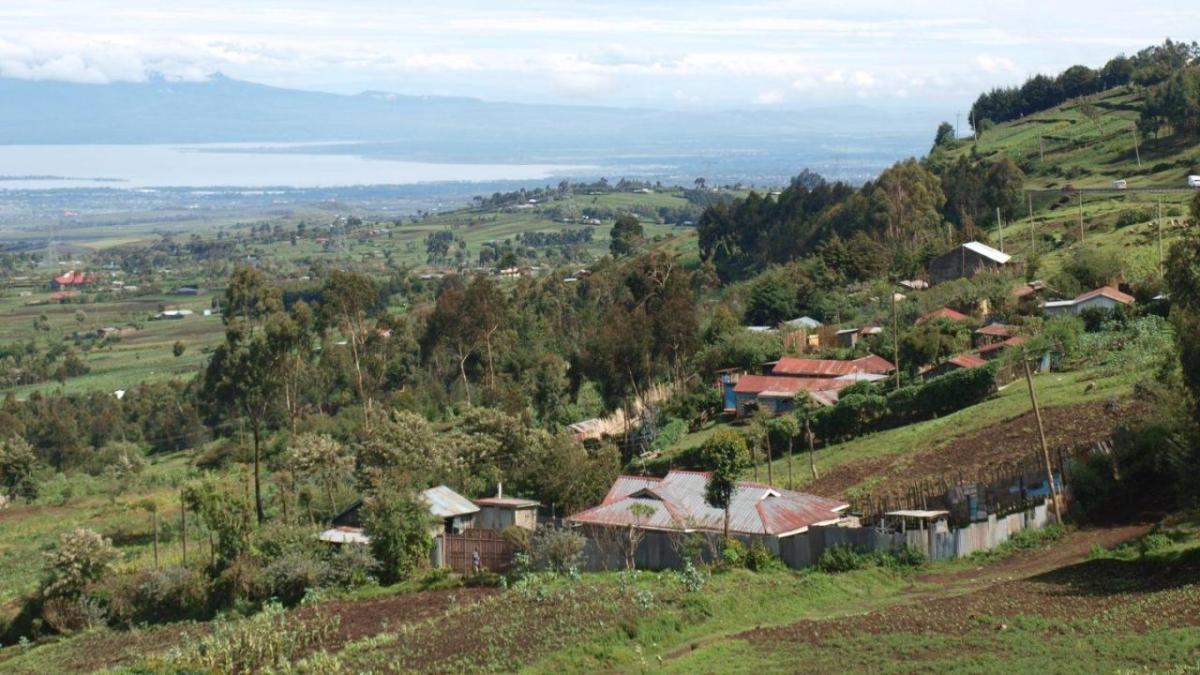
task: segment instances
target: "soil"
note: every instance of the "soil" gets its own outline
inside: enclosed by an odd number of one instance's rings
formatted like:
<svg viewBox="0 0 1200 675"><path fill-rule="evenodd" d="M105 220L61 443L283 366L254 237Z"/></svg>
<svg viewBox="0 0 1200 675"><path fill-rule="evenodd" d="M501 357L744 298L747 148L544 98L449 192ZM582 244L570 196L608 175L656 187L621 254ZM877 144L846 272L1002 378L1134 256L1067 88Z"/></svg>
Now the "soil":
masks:
<svg viewBox="0 0 1200 675"><path fill-rule="evenodd" d="M334 637L322 644L322 648L330 652L336 651L346 644L362 638L379 634L402 624L409 624L445 614L452 609L470 606L501 591L493 588L458 588L402 594L374 600L358 601L337 601L319 604L322 614L340 617L337 633ZM308 607L297 611L297 618L302 619L312 615L316 608Z"/></svg>
<svg viewBox="0 0 1200 675"><path fill-rule="evenodd" d="M913 453L854 462L838 466L804 488L807 493L844 497L847 491L868 481L888 485L890 491L902 494L908 487L926 480L938 481L962 476L972 476L983 470L1011 465L1036 456L1040 451L1036 419L1031 411L977 431L954 438L945 443ZM1135 418L1146 411L1146 404L1128 400L1115 405L1101 401L1045 409L1041 412L1051 453L1066 453L1090 447L1100 441L1110 438L1122 419Z"/></svg>

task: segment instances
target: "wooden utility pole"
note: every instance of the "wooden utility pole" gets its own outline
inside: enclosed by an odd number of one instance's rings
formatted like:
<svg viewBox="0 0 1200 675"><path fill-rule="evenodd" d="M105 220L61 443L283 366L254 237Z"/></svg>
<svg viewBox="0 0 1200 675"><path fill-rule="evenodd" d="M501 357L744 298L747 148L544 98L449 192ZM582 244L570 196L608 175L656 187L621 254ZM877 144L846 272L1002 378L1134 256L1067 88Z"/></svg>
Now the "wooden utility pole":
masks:
<svg viewBox="0 0 1200 675"><path fill-rule="evenodd" d="M1001 217L1000 208L996 206L997 227L998 227L1000 251L1004 253L1003 228L1003 223Z"/></svg>
<svg viewBox="0 0 1200 675"><path fill-rule="evenodd" d="M153 551L154 563L156 570L159 566L159 521L157 507L152 511L153 533L154 537L153 542Z"/></svg>
<svg viewBox="0 0 1200 675"><path fill-rule="evenodd" d="M1039 135L1039 161L1044 164L1044 141L1043 136Z"/></svg>
<svg viewBox="0 0 1200 675"><path fill-rule="evenodd" d="M1058 491L1054 479L1050 456L1039 406L1037 400L1027 354L1022 352L1022 362L1033 409L1034 410L1045 467L1049 490L1052 500L1056 521L1061 524L1062 519L1058 496Z"/></svg>
<svg viewBox="0 0 1200 675"><path fill-rule="evenodd" d="M1136 125L1133 128L1133 136L1138 168L1140 169L1142 165L1140 158L1140 151L1138 141L1138 135Z"/></svg>
<svg viewBox="0 0 1200 675"><path fill-rule="evenodd" d="M1158 252L1160 278L1165 277L1164 266L1164 254L1162 232L1162 201L1160 196L1158 201L1157 216L1156 220L1157 224Z"/></svg>
<svg viewBox="0 0 1200 675"><path fill-rule="evenodd" d="M1085 236L1084 223L1084 217L1082 197L1082 192L1077 190L1079 210L1079 220L1080 242L1082 244Z"/></svg>
<svg viewBox="0 0 1200 675"><path fill-rule="evenodd" d="M187 564L187 528L186 513L187 509L182 489L180 494L181 502L181 510L180 514L181 520L182 563L185 567Z"/></svg>
<svg viewBox="0 0 1200 675"><path fill-rule="evenodd" d="M1032 192L1027 191L1027 196L1029 216L1030 223L1029 225L1031 253L1030 251L1030 258L1036 255L1036 249L1034 227L1034 216L1032 202Z"/></svg>
<svg viewBox="0 0 1200 675"><path fill-rule="evenodd" d="M898 317L896 293L894 289L891 289L893 324L893 362L895 373L895 385L897 390L901 387L900 373L899 347L898 324Z"/></svg>

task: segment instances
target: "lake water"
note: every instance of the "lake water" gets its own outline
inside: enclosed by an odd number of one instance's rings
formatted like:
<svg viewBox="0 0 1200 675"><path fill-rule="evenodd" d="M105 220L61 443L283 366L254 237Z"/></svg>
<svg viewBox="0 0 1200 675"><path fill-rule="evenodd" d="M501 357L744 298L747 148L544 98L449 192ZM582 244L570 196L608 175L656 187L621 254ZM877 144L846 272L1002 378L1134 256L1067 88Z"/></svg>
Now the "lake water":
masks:
<svg viewBox="0 0 1200 675"><path fill-rule="evenodd" d="M260 187L283 186L302 188L337 187L356 185L403 185L446 181L479 182L509 180L541 180L587 170L588 166L539 164L475 164L422 162L367 158L352 154L306 153L305 145L255 144L225 144L181 145L0 145L0 189L118 188L131 189L170 187Z"/></svg>

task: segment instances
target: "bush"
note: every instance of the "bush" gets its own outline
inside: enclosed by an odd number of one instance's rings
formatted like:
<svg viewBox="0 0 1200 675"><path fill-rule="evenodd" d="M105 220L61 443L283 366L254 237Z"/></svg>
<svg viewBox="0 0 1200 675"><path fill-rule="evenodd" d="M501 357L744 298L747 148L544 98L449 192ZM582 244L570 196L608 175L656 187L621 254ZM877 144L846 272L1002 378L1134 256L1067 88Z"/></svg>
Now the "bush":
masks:
<svg viewBox="0 0 1200 675"><path fill-rule="evenodd" d="M316 539L315 534L310 527L295 525L288 525L277 522L272 522L255 530L253 546L255 550L256 556L267 562L279 557L312 552Z"/></svg>
<svg viewBox="0 0 1200 675"><path fill-rule="evenodd" d="M261 573L262 567L258 561L248 556L240 556L227 564L214 581L212 585L212 597L215 605L225 607L233 605L237 602L257 598L257 581Z"/></svg>
<svg viewBox="0 0 1200 675"><path fill-rule="evenodd" d="M543 527L535 532L530 542L532 561L536 568L557 572L567 572L573 569L578 569L581 564L586 540L582 535L571 530Z"/></svg>
<svg viewBox="0 0 1200 675"><path fill-rule="evenodd" d="M841 573L866 568L871 562L869 556L848 545L838 545L827 549L823 552L816 565L817 569L829 573Z"/></svg>
<svg viewBox="0 0 1200 675"><path fill-rule="evenodd" d="M522 527L512 525L503 529L500 534L501 538L506 542L513 546L516 551L526 551L530 548L532 534L529 529Z"/></svg>
<svg viewBox="0 0 1200 675"><path fill-rule="evenodd" d="M297 553L291 553L270 561L263 569L257 583L257 593L259 597L274 598L288 605L297 604L309 590L319 587L328 576L329 569L326 563L310 555Z"/></svg>
<svg viewBox="0 0 1200 675"><path fill-rule="evenodd" d="M782 569L784 566L781 560L762 544L757 543L749 547L744 562L746 568L752 571L759 572L778 570Z"/></svg>
<svg viewBox="0 0 1200 675"><path fill-rule="evenodd" d="M99 580L111 572L113 563L118 559L119 555L110 540L91 530L78 528L71 532L60 535L58 546L47 554L47 567L42 589L43 595L49 597L62 596L75 597L89 584Z"/></svg>
<svg viewBox="0 0 1200 675"><path fill-rule="evenodd" d="M83 597L60 597L47 599L42 608L42 618L46 625L55 631L62 634L68 634L104 625L105 619L105 613L103 607L94 599Z"/></svg>
<svg viewBox="0 0 1200 675"><path fill-rule="evenodd" d="M131 625L137 623L147 623L201 619L207 614L209 593L208 580L197 571L186 567L173 566L157 569L148 569L116 577L102 589L99 595L106 601L109 621L115 624Z"/></svg>
<svg viewBox="0 0 1200 675"><path fill-rule="evenodd" d="M364 506L364 530L370 536L372 553L381 565L380 572L383 582L394 582L408 578L414 571L428 566L432 540L429 529L430 517L426 506L411 496L384 490L366 499Z"/></svg>
<svg viewBox="0 0 1200 675"><path fill-rule="evenodd" d="M380 567L379 561L373 556L368 546L357 544L343 544L330 559L327 570L327 578L323 584L343 588L354 588L375 583Z"/></svg>
<svg viewBox="0 0 1200 675"><path fill-rule="evenodd" d="M739 568L744 566L748 553L746 546L739 540L730 538L725 544L721 552L722 562L724 566L731 568Z"/></svg>

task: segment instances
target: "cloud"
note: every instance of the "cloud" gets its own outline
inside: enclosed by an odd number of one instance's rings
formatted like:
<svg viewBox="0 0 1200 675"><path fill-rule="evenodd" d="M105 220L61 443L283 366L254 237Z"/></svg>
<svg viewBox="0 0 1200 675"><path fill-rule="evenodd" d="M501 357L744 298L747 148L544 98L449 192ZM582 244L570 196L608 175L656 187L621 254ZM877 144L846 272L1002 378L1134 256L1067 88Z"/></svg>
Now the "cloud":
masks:
<svg viewBox="0 0 1200 675"><path fill-rule="evenodd" d="M985 72L993 74L1003 73L1008 74L1015 74L1020 72L1018 66L1010 59L1003 57L998 57L984 54L976 57L974 63Z"/></svg>
<svg viewBox="0 0 1200 675"><path fill-rule="evenodd" d="M755 105L777 105L781 103L785 100L785 96L783 92L778 90L770 90L761 92L754 97L752 101Z"/></svg>

